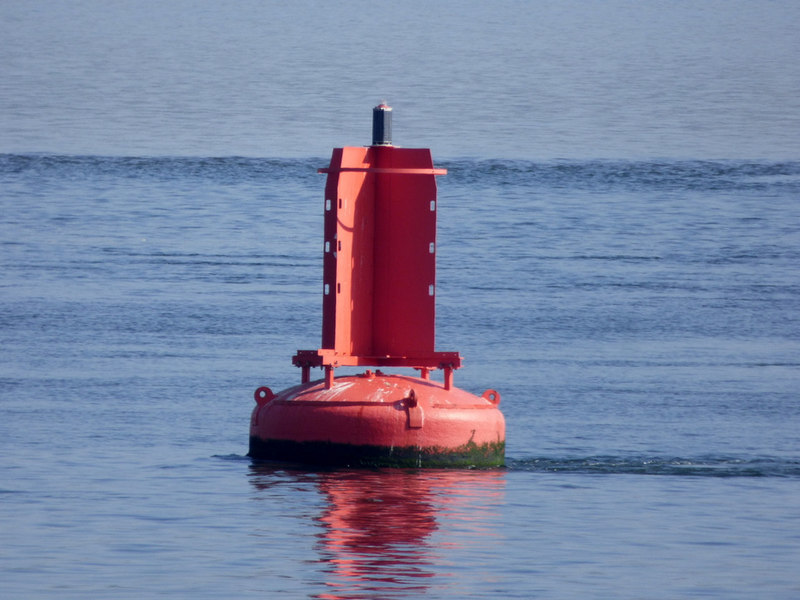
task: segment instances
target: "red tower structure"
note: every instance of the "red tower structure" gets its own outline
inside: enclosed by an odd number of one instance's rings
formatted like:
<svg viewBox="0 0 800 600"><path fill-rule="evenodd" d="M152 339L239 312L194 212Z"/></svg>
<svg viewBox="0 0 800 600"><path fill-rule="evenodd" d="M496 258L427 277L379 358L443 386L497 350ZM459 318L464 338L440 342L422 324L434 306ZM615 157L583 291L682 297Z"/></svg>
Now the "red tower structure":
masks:
<svg viewBox="0 0 800 600"><path fill-rule="evenodd" d="M499 466L504 462L505 424L496 390L486 390L480 398L453 386L453 371L461 366L460 353L435 351L436 175L445 175L447 170L434 168L430 150L397 148L391 144L391 108L384 103L373 109L373 145L334 149L329 167L318 172L327 173L324 210L323 308L322 347L317 350L299 350L292 360L302 371L300 384L275 395L267 386L256 390L250 429L250 457L302 463L360 466ZM419 378L367 370L359 375L335 377L335 368L343 366L408 367L421 371ZM310 371L317 366L324 370L323 380L311 382ZM430 371L440 369L444 372L443 383L432 381Z"/></svg>

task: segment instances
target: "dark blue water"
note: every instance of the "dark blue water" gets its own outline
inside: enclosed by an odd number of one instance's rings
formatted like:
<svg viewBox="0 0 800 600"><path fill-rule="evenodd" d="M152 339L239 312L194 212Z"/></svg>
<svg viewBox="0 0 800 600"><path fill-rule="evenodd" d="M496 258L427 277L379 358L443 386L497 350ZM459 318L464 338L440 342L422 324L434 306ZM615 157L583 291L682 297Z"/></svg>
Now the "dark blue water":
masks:
<svg viewBox="0 0 800 600"><path fill-rule="evenodd" d="M636 598L794 599L800 596L800 247L800 86L797 6L787 2L674 4L535 2L377 5L168 3L109 4L88 0L60 5L34 1L0 6L0 377L0 598ZM439 181L437 347L465 356L454 384L473 392L497 388L508 425L507 468L488 471L299 471L251 462L245 455L253 390L263 384L279 390L300 381L289 359L298 348L316 348L320 340L323 174L331 147L368 143L371 106L384 96L395 106L395 142L432 148L435 163L449 170Z"/></svg>
<svg viewBox="0 0 800 600"><path fill-rule="evenodd" d="M2 566L9 597L260 596L279 592L294 597L692 597L792 597L798 590L795 567L800 545L799 361L800 162L606 162L444 161L449 175L440 178L438 344L464 353L468 365L456 374L456 384L478 393L487 386L499 389L508 423L508 468L489 472L295 472L254 464L245 457L252 390L263 383L280 389L299 381L288 357L319 342L322 190L325 159L143 158L4 154L0 159L3 195L1 327L2 337Z"/></svg>

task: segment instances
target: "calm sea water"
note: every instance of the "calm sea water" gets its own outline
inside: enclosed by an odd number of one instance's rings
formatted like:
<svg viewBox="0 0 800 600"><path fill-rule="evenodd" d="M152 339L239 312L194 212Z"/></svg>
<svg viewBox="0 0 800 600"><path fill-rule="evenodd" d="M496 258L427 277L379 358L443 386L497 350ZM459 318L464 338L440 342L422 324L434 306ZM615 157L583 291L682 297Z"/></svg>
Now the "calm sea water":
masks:
<svg viewBox="0 0 800 600"><path fill-rule="evenodd" d="M0 7L0 459L0 598L716 598L797 598L800 594L800 252L800 91L797 6L787 3L532 3L326 4L101 3L6 3ZM280 390L300 380L289 359L298 348L317 347L320 335L323 175L330 147L368 143L371 106L384 96L395 106L396 143L431 147L446 176L439 178L437 348L460 351L467 361L454 383L471 391L499 389L508 425L507 468L488 471L301 471L251 462L245 455L253 389L264 384Z"/></svg>

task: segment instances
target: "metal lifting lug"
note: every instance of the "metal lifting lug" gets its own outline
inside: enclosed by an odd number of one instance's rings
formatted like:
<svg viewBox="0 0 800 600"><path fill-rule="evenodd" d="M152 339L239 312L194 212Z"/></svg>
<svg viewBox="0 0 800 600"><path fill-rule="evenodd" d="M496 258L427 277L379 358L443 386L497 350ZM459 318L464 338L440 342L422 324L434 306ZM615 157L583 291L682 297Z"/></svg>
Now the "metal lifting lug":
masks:
<svg viewBox="0 0 800 600"><path fill-rule="evenodd" d="M408 413L408 427L411 429L419 429L423 427L424 419L424 414L422 408L419 404L415 391L411 389L408 395L405 399L405 403Z"/></svg>

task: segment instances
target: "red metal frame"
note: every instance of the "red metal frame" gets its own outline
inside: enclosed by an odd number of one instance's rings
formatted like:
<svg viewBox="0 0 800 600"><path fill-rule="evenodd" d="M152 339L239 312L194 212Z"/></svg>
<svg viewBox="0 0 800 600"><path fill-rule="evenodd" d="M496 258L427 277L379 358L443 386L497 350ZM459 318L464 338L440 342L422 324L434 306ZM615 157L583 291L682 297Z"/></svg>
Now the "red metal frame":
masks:
<svg viewBox="0 0 800 600"><path fill-rule="evenodd" d="M308 382L310 367L325 367L327 384L333 385L333 368L340 366L394 366L419 368L425 378L429 369L445 369L445 387L452 385L452 370L461 367L461 356L456 352L435 352L435 328L436 175L443 175L447 170L434 168L430 151L426 149L405 149L388 146L334 148L329 168L319 170L328 174L325 191L322 349L300 351L293 358L293 363L303 369L302 380Z"/></svg>

